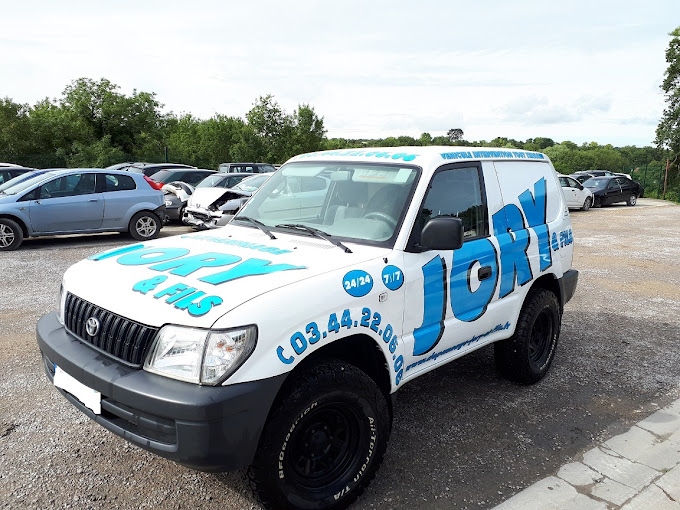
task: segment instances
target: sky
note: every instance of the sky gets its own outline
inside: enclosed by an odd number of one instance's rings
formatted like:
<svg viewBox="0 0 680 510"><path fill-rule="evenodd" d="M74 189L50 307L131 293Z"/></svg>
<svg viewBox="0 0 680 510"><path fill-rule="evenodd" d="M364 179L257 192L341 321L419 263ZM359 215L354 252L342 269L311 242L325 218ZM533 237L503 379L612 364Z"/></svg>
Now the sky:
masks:
<svg viewBox="0 0 680 510"><path fill-rule="evenodd" d="M393 136L445 135L450 128L461 128L467 141L491 140L499 136L521 140L544 136L559 142L652 146L665 103L661 84L668 65L664 59L671 31L680 25L680 0L574 0L560 2L546 0L412 1L213 0L118 0L114 2L31 0L0 0L0 96L31 105L46 97L59 100L65 87L77 78L108 79L126 95L136 91L155 92L165 111L207 119L217 114L244 118L259 96L270 94L286 112L293 113L299 104L309 104L323 120L329 138L381 138Z"/></svg>

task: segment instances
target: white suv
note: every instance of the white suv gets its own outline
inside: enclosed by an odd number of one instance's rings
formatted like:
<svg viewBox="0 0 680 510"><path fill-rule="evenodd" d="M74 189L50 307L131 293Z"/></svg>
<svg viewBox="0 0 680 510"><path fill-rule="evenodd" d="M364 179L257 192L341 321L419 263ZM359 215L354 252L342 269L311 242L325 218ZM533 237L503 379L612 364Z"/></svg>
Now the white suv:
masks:
<svg viewBox="0 0 680 510"><path fill-rule="evenodd" d="M531 384L545 376L556 354L563 308L576 289L578 273L572 269L573 239L568 208L551 162L541 153L514 150L449 147L406 147L318 152L294 157L272 176L225 228L125 246L93 256L71 267L63 278L60 312L42 317L36 330L48 377L70 402L104 427L145 449L193 468L214 471L247 467L256 496L268 508L344 508L354 501L373 477L387 448L396 391L414 378L492 342L497 366L508 379ZM329 181L322 200L308 204L282 197L301 178L322 176Z"/></svg>

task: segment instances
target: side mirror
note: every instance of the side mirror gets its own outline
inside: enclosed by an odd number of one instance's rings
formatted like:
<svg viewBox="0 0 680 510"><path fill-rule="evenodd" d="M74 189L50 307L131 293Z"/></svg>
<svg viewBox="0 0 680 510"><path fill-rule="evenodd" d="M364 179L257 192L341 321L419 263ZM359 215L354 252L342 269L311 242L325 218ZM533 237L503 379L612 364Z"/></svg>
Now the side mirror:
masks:
<svg viewBox="0 0 680 510"><path fill-rule="evenodd" d="M429 220L422 230L420 246L422 250L455 250L462 247L464 234L463 223L460 218L450 217L440 217Z"/></svg>

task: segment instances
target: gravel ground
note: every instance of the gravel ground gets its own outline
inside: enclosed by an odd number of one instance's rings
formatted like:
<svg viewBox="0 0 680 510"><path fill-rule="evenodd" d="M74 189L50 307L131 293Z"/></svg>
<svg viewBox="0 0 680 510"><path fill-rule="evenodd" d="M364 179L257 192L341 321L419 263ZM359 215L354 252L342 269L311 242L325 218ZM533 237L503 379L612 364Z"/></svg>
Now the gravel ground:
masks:
<svg viewBox="0 0 680 510"><path fill-rule="evenodd" d="M483 348L406 385L399 391L391 440L383 467L353 509L391 508L456 509L489 508L541 478L551 474L575 455L616 434L680 396L680 334L680 241L680 206L642 198L636 207L616 206L571 214L576 241L574 266L581 272L576 295L566 308L557 356L549 375L538 384L527 388L504 381L493 369L493 348ZM18 252L0 254L0 273L3 277L0 298L0 508L200 508L241 509L260 508L249 496L240 472L219 475L196 472L157 457L123 441L77 412L46 380L35 340L34 325L41 315L56 308L57 291L63 270L79 259L131 240L117 235L28 240ZM163 229L163 236L186 232L182 226Z"/></svg>

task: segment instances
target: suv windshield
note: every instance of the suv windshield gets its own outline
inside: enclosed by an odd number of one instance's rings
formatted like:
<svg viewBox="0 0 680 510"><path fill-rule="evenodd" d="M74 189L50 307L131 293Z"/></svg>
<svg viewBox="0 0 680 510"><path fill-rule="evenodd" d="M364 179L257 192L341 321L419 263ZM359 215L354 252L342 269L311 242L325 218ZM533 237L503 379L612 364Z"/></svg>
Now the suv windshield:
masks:
<svg viewBox="0 0 680 510"><path fill-rule="evenodd" d="M303 227L312 227L326 235L343 239L384 244L396 237L397 228L405 213L418 173L417 167L383 164L320 163L297 162L287 164L271 176L233 220L237 221L242 216L257 220L269 228L302 235L310 235Z"/></svg>

